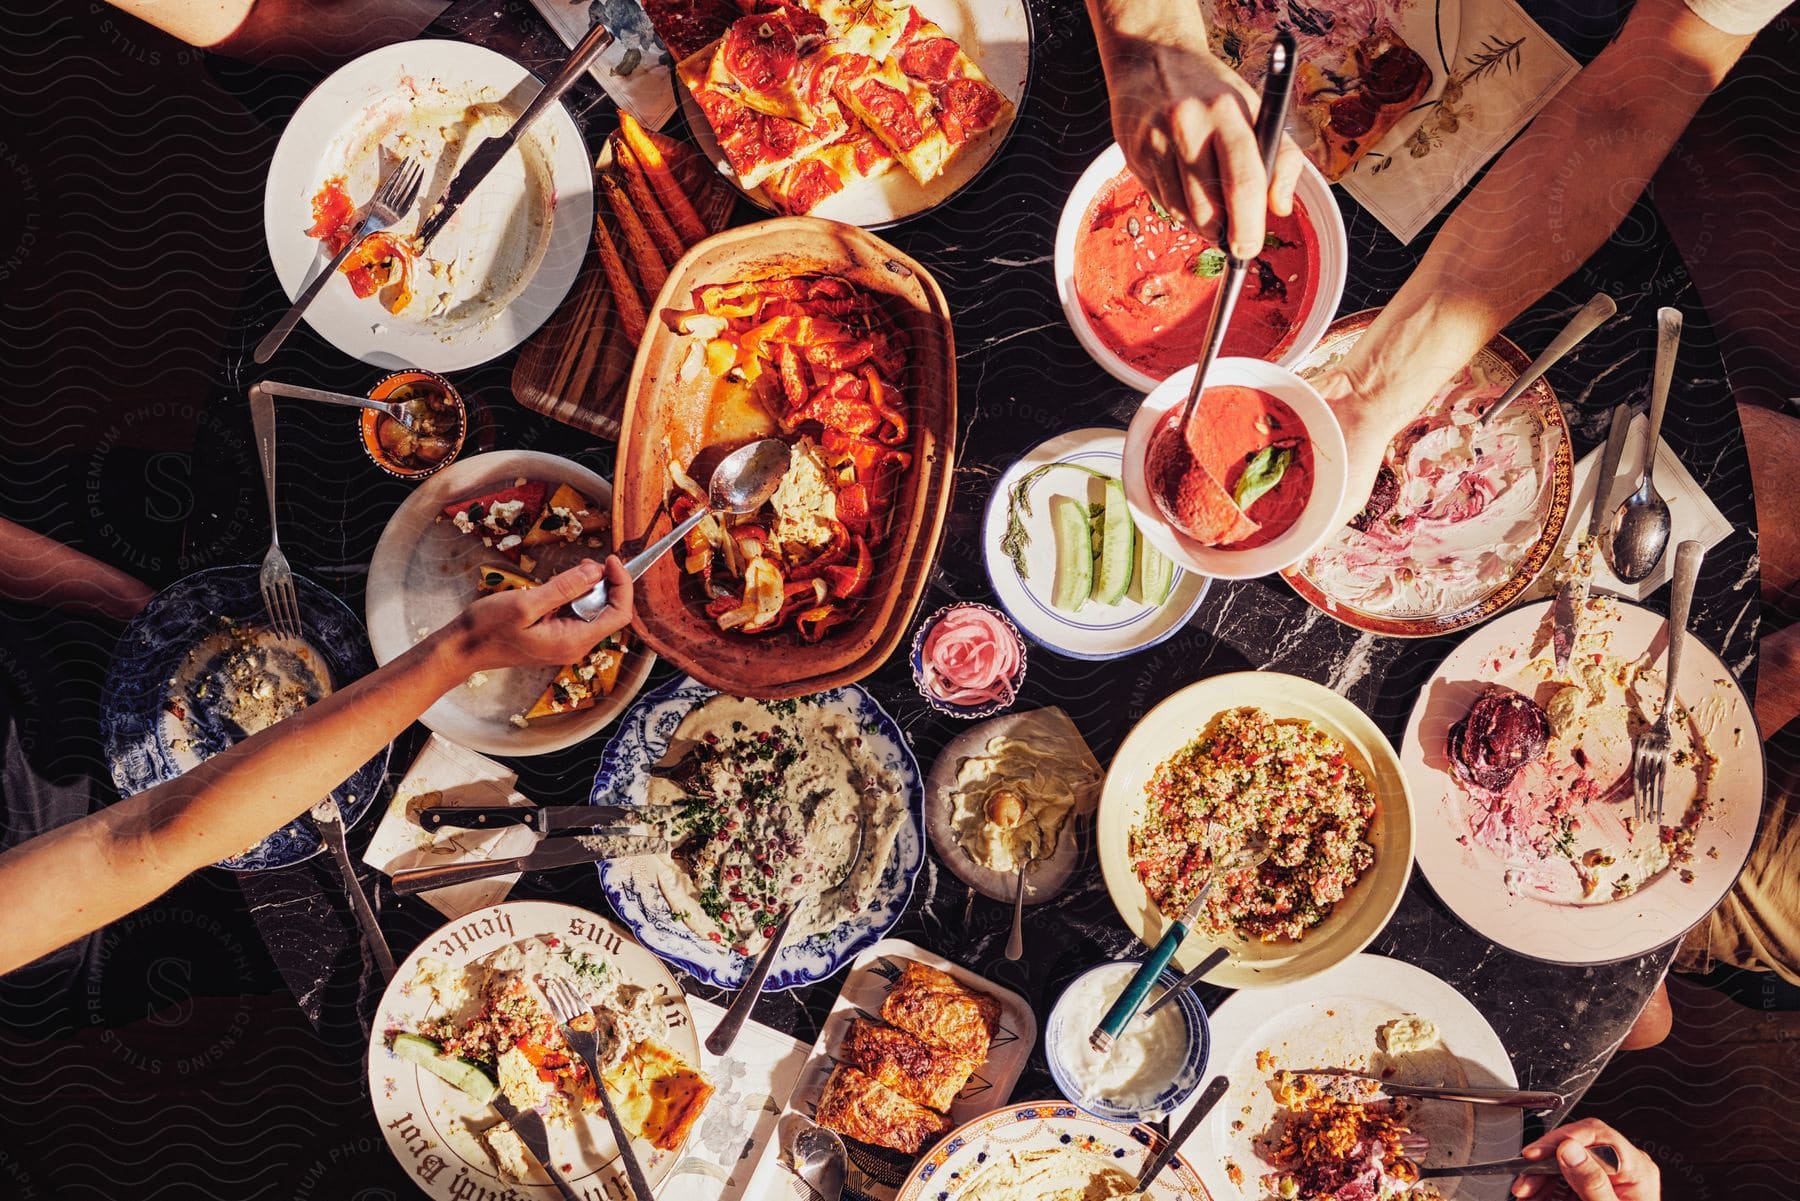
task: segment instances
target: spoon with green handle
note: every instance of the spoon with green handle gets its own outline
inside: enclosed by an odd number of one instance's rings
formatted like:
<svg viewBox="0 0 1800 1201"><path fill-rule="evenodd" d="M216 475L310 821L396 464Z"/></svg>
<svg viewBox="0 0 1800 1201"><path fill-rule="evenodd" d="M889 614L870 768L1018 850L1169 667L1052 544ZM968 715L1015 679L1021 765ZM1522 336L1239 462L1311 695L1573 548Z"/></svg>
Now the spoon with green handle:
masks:
<svg viewBox="0 0 1800 1201"><path fill-rule="evenodd" d="M1103 1054L1110 1051L1115 1040L1143 1004L1151 989L1200 916L1213 884L1221 873L1243 867L1258 867L1269 857L1266 841L1256 837L1245 848L1226 862L1215 867L1181 915L1167 930L1090 1036L1089 1043L1094 1050Z"/></svg>

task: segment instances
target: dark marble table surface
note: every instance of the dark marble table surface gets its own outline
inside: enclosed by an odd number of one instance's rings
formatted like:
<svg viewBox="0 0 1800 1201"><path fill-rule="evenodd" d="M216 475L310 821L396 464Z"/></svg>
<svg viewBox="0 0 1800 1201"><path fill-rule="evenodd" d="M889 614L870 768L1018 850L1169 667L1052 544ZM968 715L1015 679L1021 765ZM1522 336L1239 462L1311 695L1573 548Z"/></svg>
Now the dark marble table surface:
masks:
<svg viewBox="0 0 1800 1201"><path fill-rule="evenodd" d="M978 523L993 478L1027 447L1056 432L1089 424L1123 424L1138 398L1091 363L1063 319L1051 278L1051 246L1061 201L1079 173L1112 138L1092 35L1080 3L1031 0L1037 35L1033 81L1015 133L993 169L945 209L884 235L935 273L951 301L958 352L961 424L953 511L922 613L956 599L992 600L981 563ZM1752 687L1758 610L1753 507L1742 436L1712 330L1683 262L1647 200L1592 260L1506 332L1534 352L1597 287L1619 300L1621 317L1549 373L1582 453L1592 446L1615 403L1642 402L1650 367L1652 314L1659 305L1679 305L1688 317L1665 436L1737 530L1707 556L1693 628ZM1363 707L1397 743L1419 687L1456 639L1381 639L1334 623L1274 579L1216 585L1190 626L1161 646L1115 662L1077 662L1034 647L1020 707L1061 704L1105 763L1139 716L1185 683L1220 672L1253 668L1288 672L1324 683ZM1575 968L1536 962L1494 947L1455 919L1418 877L1372 951L1420 964L1464 992L1500 1032L1524 1085L1580 1095L1606 1061L1669 963L1671 947L1608 966ZM1067 978L1094 961L1142 950L1120 922L1091 860L1059 900L1027 911L1024 960L1003 960L1008 908L973 894L929 856L896 935L918 941L1023 993L1043 1013ZM343 414L291 405L281 411L283 542L296 568L337 591L360 613L369 557L386 518L408 491L367 464ZM291 991L335 1053L352 1053L374 996L331 863L325 861L240 880L248 902ZM271 274L245 297L192 472L200 496L185 541L212 562L253 560L262 550L261 500L242 389L259 376L247 353L282 303ZM470 452L519 446L569 455L609 475L613 447L521 409L507 391L512 356L455 377L477 412ZM530 8L515 1L456 5L430 33L485 42L546 74L563 52ZM1401 284L1431 235L1402 246L1340 190L1354 263L1341 312L1379 305ZM924 765L961 726L925 706L898 657L863 683L902 724ZM265 374L345 390L364 390L381 372L346 360L302 327ZM585 800L603 737L564 752L517 762L521 791L544 804ZM757 1019L810 1041L840 982L836 979L761 1000ZM315 79L222 69L264 123L278 129ZM438 922L429 905L397 898L381 883L382 921L400 957ZM593 873L577 869L524 879L514 897L552 897L606 910ZM609 102L584 83L568 101L595 146L614 122ZM1039 1050L1016 1091L1021 1098L1054 1094ZM358 1155L379 1178L392 1171L378 1140ZM1597 48L1594 31L1552 26L1584 54ZM422 740L415 728L392 760L400 772Z"/></svg>

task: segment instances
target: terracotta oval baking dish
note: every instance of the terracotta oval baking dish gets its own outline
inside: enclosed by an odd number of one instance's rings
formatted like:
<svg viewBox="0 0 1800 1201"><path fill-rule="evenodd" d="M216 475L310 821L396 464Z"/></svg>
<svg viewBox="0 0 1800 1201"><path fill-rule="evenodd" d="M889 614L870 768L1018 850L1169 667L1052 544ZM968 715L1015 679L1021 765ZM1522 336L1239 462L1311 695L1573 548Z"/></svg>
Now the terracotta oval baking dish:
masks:
<svg viewBox="0 0 1800 1201"><path fill-rule="evenodd" d="M635 625L650 647L693 677L721 691L745 697L783 698L853 683L876 669L894 652L919 602L936 554L949 501L956 422L955 354L948 308L941 289L919 264L861 228L813 218L789 216L731 229L697 244L675 265L655 304L629 380L614 488L614 539L620 550L634 550L670 529L668 461L675 459L704 485L717 458L747 438L727 435L704 442L714 382L704 371L684 381L680 369L694 339L674 333L664 315L691 307L693 289L706 284L817 273L832 273L891 298L887 306L910 346L908 376L902 383L911 424L913 464L895 501L898 512L892 535L878 553L872 590L858 618L809 645L791 628L760 636L722 632L704 612L699 580L683 575L675 555L666 556L637 583Z"/></svg>

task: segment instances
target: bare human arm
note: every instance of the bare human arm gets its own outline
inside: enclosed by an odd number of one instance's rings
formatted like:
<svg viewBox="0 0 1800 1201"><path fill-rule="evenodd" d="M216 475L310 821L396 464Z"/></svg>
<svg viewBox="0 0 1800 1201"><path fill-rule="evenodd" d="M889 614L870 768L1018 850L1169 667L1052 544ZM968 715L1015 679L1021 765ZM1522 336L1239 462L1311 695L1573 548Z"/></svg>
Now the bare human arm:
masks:
<svg viewBox="0 0 1800 1201"><path fill-rule="evenodd" d="M47 607L76 609L121 621L130 620L154 595L152 588L129 574L6 519L0 517L0 598Z"/></svg>
<svg viewBox="0 0 1800 1201"><path fill-rule="evenodd" d="M1557 94L1464 199L1436 236L1418 268L1340 364L1314 381L1339 416L1349 448L1351 474L1342 519L1356 515L1369 496L1387 444L1490 339L1527 307L1566 278L1613 234L1697 110L1750 44L1751 37L1723 33L1692 13L1682 0L1639 0L1617 38Z"/></svg>
<svg viewBox="0 0 1800 1201"><path fill-rule="evenodd" d="M623 627L631 617L632 583L615 557L604 566L610 604L592 624L557 612L601 578L603 568L590 560L534 588L481 597L455 620L378 670L176 778L0 853L0 910L10 917L0 935L0 973L7 972L146 904L192 871L243 850L310 808L401 732L441 695L477 671L513 665L561 666L578 659L603 637Z"/></svg>
<svg viewBox="0 0 1800 1201"><path fill-rule="evenodd" d="M1211 53L1203 18L1194 0L1087 0L1107 81L1113 129L1134 175L1162 206L1210 238L1217 238L1224 214L1233 253L1248 260L1263 248L1267 211L1288 215L1303 161L1300 150L1284 137L1272 181L1265 176L1253 129L1258 97L1236 72Z"/></svg>

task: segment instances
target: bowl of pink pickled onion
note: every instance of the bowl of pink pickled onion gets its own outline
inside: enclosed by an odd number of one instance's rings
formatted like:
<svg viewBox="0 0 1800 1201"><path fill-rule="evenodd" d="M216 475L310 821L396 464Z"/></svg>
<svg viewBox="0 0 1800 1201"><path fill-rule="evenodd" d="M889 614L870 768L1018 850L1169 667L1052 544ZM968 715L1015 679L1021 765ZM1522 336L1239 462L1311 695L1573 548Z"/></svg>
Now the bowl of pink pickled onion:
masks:
<svg viewBox="0 0 1800 1201"><path fill-rule="evenodd" d="M911 664L915 683L926 700L940 712L967 719L986 718L1012 705L1026 675L1025 642L1010 620L998 610L978 603L960 603L943 608L925 620L911 644Z"/></svg>

